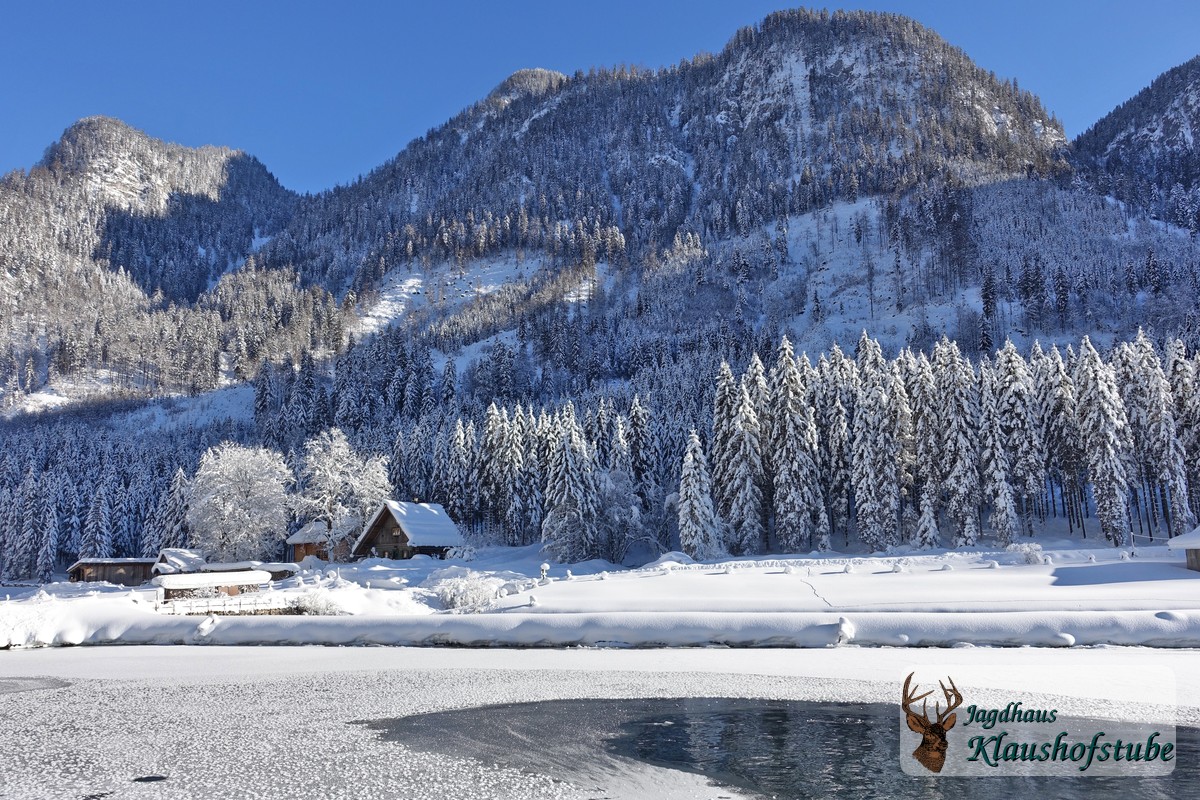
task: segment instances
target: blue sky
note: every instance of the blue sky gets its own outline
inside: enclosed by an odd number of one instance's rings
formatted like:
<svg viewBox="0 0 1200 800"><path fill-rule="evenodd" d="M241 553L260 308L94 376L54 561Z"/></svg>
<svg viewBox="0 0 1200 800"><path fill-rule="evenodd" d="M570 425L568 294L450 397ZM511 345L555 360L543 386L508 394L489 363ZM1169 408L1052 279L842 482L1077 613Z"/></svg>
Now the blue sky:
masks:
<svg viewBox="0 0 1200 800"><path fill-rule="evenodd" d="M115 116L158 137L190 145L221 144L238 147L260 158L289 188L311 192L349 181L391 157L409 141L478 99L516 68L538 66L564 71L624 63L655 67L722 47L735 31L786 5L756 0L667 2L615 0L586 4L577 2L323 2L256 0L176 3L118 0L20 4L0 0L5 37L0 59L0 172L31 165L73 120L96 113ZM1077 2L1012 0L1004 3L917 1L865 2L846 7L902 12L929 26L987 68L1037 93L1073 136L1149 83L1157 74L1200 53L1200 2Z"/></svg>

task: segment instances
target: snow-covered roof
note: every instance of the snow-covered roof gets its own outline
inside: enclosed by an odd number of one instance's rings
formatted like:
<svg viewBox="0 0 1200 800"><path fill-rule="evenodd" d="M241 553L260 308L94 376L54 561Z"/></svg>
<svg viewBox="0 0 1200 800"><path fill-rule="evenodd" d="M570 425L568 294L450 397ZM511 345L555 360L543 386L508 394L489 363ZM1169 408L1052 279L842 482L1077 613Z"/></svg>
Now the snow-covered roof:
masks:
<svg viewBox="0 0 1200 800"><path fill-rule="evenodd" d="M249 570L259 570L269 572L291 571L296 572L300 570L296 563L278 562L263 562L255 560L250 561L228 562L217 562L205 563L199 571L208 573L244 571Z"/></svg>
<svg viewBox="0 0 1200 800"><path fill-rule="evenodd" d="M303 544L318 544L325 543L328 539L328 529L325 521L314 521L309 523L286 539L286 543L290 545Z"/></svg>
<svg viewBox="0 0 1200 800"><path fill-rule="evenodd" d="M460 532L441 505L432 503L413 503L385 500L368 521L351 551L356 553L382 514L390 513L408 538L410 546L455 547L465 545Z"/></svg>
<svg viewBox="0 0 1200 800"><path fill-rule="evenodd" d="M124 565L147 564L154 564L156 559L150 558L84 558L77 561L68 568L68 572L73 570L80 566L93 565Z"/></svg>
<svg viewBox="0 0 1200 800"><path fill-rule="evenodd" d="M1177 550L1188 549L1200 549L1200 527L1197 528L1186 534L1171 538L1167 540L1167 545L1169 549Z"/></svg>
<svg viewBox="0 0 1200 800"><path fill-rule="evenodd" d="M201 573L162 575L154 578L152 583L165 589L179 590L209 588L215 588L225 586L236 586L257 585L271 582L271 575L265 571L257 570L243 570L235 572Z"/></svg>
<svg viewBox="0 0 1200 800"><path fill-rule="evenodd" d="M171 574L195 572L201 569L205 563L203 555L196 551L182 548L165 548L160 550L158 558L153 570L157 574Z"/></svg>

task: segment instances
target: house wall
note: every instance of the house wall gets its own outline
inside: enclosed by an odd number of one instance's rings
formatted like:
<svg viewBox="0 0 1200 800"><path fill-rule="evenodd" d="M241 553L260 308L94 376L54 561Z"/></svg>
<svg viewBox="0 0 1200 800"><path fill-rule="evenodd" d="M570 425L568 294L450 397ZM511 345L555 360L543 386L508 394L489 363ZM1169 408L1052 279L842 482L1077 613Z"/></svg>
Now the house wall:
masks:
<svg viewBox="0 0 1200 800"><path fill-rule="evenodd" d="M1200 571L1200 549L1186 549L1186 560L1188 570Z"/></svg>
<svg viewBox="0 0 1200 800"><path fill-rule="evenodd" d="M297 562L311 555L323 560L328 560L328 555L324 545L317 543L305 543L301 544L292 545L292 560Z"/></svg>
<svg viewBox="0 0 1200 800"><path fill-rule="evenodd" d="M391 514L384 513L379 519L369 533L364 543L363 556L369 556L373 547L378 557L391 558L410 558L412 553L407 536L402 530Z"/></svg>
<svg viewBox="0 0 1200 800"><path fill-rule="evenodd" d="M147 582L152 576L152 571L153 564L89 564L78 567L71 575L71 581L106 581L114 584L128 586L138 586Z"/></svg>

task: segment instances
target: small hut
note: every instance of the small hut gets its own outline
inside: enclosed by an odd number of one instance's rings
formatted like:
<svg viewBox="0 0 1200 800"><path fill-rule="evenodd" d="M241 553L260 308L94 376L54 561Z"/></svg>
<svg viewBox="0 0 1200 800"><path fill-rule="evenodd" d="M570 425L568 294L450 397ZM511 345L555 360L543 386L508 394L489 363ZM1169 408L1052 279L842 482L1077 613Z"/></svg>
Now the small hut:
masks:
<svg viewBox="0 0 1200 800"><path fill-rule="evenodd" d="M208 598L222 595L230 596L259 591L260 587L271 580L270 573L258 570L243 570L234 572L220 572L164 575L154 578L153 583L161 589L163 601L190 598Z"/></svg>
<svg viewBox="0 0 1200 800"><path fill-rule="evenodd" d="M351 550L352 557L361 558L375 556L397 559L406 559L416 555L427 555L445 559L450 549L465 545L460 532L441 505L424 503L411 503L388 500L383 502L369 520Z"/></svg>
<svg viewBox="0 0 1200 800"><path fill-rule="evenodd" d="M152 578L152 569L157 560L150 558L87 558L78 560L68 568L69 579L73 582L93 581L110 583L127 586L140 586Z"/></svg>
<svg viewBox="0 0 1200 800"><path fill-rule="evenodd" d="M288 555L293 562L299 562L310 555L323 560L328 560L328 528L325 522L318 520L309 523L286 539L289 550Z"/></svg>
<svg viewBox="0 0 1200 800"><path fill-rule="evenodd" d="M1200 526L1188 533L1174 537L1167 540L1167 547L1174 551L1184 551L1186 555L1186 565L1189 570L1200 571Z"/></svg>
<svg viewBox="0 0 1200 800"><path fill-rule="evenodd" d="M205 563L205 557L197 551L181 548L165 548L159 551L159 556L153 568L154 574L159 575L192 573L200 571Z"/></svg>

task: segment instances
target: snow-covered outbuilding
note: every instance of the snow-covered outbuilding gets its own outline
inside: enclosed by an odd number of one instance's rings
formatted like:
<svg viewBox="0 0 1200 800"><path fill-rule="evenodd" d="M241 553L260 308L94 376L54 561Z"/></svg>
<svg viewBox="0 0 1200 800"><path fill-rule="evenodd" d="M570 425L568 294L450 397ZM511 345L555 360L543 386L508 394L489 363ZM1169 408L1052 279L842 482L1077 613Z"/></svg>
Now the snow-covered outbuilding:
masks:
<svg viewBox="0 0 1200 800"><path fill-rule="evenodd" d="M1200 571L1200 526L1188 533L1168 539L1167 544L1168 548L1175 551L1184 551L1186 555L1186 562L1188 570Z"/></svg>
<svg viewBox="0 0 1200 800"><path fill-rule="evenodd" d="M314 556L323 560L328 560L328 527L324 521L317 520L309 523L286 539L286 543L289 549L288 556L293 562L298 562L309 556Z"/></svg>
<svg viewBox="0 0 1200 800"><path fill-rule="evenodd" d="M250 561L228 562L212 562L203 564L199 571L205 573L235 572L250 570L256 570L269 573L271 580L281 580L294 576L300 569L297 564L285 562L263 562L255 560Z"/></svg>
<svg viewBox="0 0 1200 800"><path fill-rule="evenodd" d="M104 581L115 584L129 586L137 586L145 583L152 578L152 569L157 560L151 558L88 558L79 560L68 568L68 575L71 582L90 581Z"/></svg>
<svg viewBox="0 0 1200 800"><path fill-rule="evenodd" d="M271 574L260 570L239 570L241 571L163 575L155 578L152 583L160 588L163 600L199 597L214 597L220 595L235 596L243 593L259 591L261 585L270 582Z"/></svg>
<svg viewBox="0 0 1200 800"><path fill-rule="evenodd" d="M452 548L461 547L465 544L458 528L441 505L429 503L414 503L385 500L378 508L369 520L351 550L352 557L359 558L374 556L405 560L415 555L428 555L444 559Z"/></svg>
<svg viewBox="0 0 1200 800"><path fill-rule="evenodd" d="M181 548L165 548L159 551L158 558L152 569L155 575L181 574L199 572L205 564L205 557L200 553L193 550Z"/></svg>

